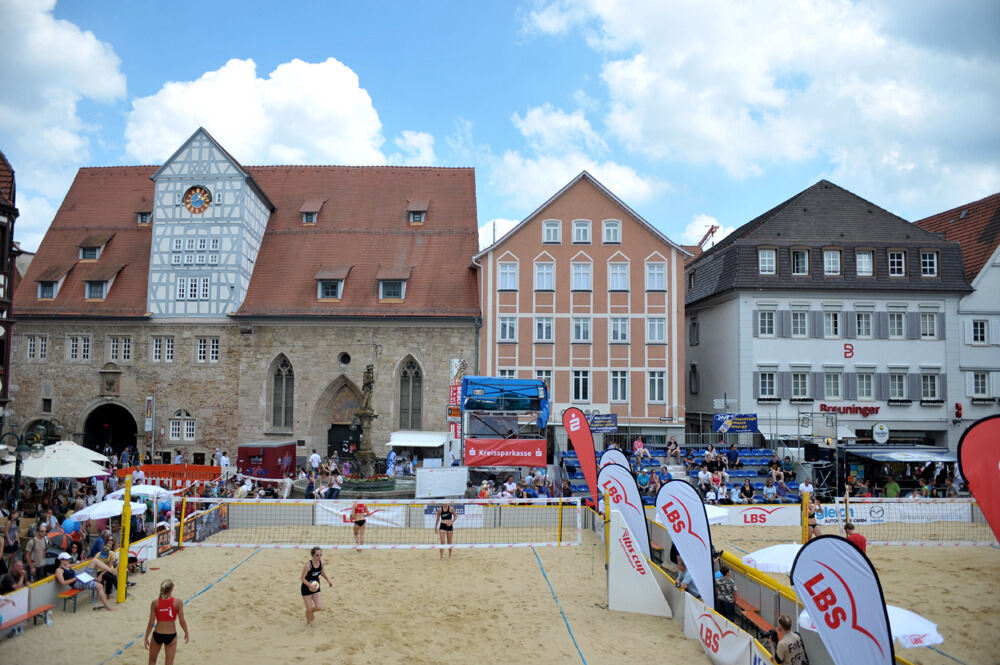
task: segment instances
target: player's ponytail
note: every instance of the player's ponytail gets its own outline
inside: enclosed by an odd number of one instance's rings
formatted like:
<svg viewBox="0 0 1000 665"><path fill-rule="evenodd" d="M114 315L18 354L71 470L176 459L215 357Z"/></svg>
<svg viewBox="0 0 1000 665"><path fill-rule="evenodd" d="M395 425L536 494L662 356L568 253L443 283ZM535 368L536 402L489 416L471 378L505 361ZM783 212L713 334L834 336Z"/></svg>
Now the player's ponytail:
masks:
<svg viewBox="0 0 1000 665"><path fill-rule="evenodd" d="M169 578L161 582L160 589L160 598L166 598L172 593L174 586L173 582Z"/></svg>

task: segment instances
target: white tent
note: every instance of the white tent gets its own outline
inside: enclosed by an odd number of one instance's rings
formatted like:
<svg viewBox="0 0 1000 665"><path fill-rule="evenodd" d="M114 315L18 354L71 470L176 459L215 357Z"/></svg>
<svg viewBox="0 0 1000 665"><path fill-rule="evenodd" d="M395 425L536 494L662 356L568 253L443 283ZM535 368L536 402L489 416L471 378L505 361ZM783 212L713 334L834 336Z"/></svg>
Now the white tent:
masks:
<svg viewBox="0 0 1000 665"><path fill-rule="evenodd" d="M98 452L80 445L75 442L68 440L62 440L46 447L46 452L51 451L57 454L64 455L71 455L96 462L110 462L109 458Z"/></svg>
<svg viewBox="0 0 1000 665"><path fill-rule="evenodd" d="M122 516L124 508L124 501L120 499L106 499L106 500L93 504L69 516L73 521L80 522L103 519ZM146 511L146 504L142 502L131 502L131 511L133 515L139 515Z"/></svg>
<svg viewBox="0 0 1000 665"><path fill-rule="evenodd" d="M763 572L790 573L796 556L803 545L796 543L789 543L770 546L747 554L742 557L743 564Z"/></svg>
<svg viewBox="0 0 1000 665"><path fill-rule="evenodd" d="M30 457L22 462L21 472L23 477L34 478L77 478L107 475L106 469L89 460L74 455L47 449L41 458ZM0 475L16 475L16 462L0 466Z"/></svg>

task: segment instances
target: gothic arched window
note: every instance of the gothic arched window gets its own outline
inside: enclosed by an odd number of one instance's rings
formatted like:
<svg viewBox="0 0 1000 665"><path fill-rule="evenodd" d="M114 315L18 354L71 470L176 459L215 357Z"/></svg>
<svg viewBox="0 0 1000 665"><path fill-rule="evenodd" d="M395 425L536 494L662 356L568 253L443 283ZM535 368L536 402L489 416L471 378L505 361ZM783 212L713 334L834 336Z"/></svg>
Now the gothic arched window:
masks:
<svg viewBox="0 0 1000 665"><path fill-rule="evenodd" d="M274 369L273 380L272 409L272 427L292 429L293 425L294 376L291 363L285 358L281 358Z"/></svg>
<svg viewBox="0 0 1000 665"><path fill-rule="evenodd" d="M400 429L416 430L421 429L422 375L418 365L412 358L405 363L400 376L400 382L399 393L400 397L399 422Z"/></svg>

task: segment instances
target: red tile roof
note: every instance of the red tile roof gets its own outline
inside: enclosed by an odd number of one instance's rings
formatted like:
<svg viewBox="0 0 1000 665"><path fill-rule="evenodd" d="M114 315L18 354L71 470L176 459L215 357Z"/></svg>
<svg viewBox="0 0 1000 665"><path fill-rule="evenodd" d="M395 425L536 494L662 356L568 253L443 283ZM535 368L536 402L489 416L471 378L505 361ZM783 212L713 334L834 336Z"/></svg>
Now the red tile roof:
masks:
<svg viewBox="0 0 1000 665"><path fill-rule="evenodd" d="M971 283L1000 243L1000 192L979 200L951 209L915 222L919 226L927 230L943 235L948 241L957 242L961 245L964 266L967 279Z"/></svg>
<svg viewBox="0 0 1000 665"><path fill-rule="evenodd" d="M15 187L14 170L6 158L2 151L0 151L0 205L14 207L15 203Z"/></svg>
<svg viewBox="0 0 1000 665"><path fill-rule="evenodd" d="M414 317L479 316L475 273L469 267L469 259L476 253L478 237L474 169L389 167L275 166L245 168L274 204L244 303L236 316L403 316ZM14 297L18 316L146 316L146 305L151 225L137 225L136 213L153 198L154 185L150 178L158 166L84 168L79 171ZM410 271L403 302L379 303L377 276L379 268ZM85 302L84 281L103 266L122 267L105 301ZM317 300L317 275L349 269L340 300ZM39 301L36 296L38 276L71 267L56 299ZM78 262L81 243L113 234L97 262ZM408 201L429 200L426 219L422 225L409 225ZM303 225L300 211L305 201L324 201L315 224Z"/></svg>

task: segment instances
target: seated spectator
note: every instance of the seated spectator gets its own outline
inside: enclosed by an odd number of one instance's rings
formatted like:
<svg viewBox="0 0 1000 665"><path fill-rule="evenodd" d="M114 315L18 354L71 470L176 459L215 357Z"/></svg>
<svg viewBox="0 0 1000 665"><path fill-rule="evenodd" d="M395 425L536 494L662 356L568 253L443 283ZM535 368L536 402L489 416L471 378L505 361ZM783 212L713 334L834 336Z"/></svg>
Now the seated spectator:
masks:
<svg viewBox="0 0 1000 665"><path fill-rule="evenodd" d="M795 503L795 499L790 496L790 491L784 481L780 481L776 487L776 491L777 501L781 503Z"/></svg>
<svg viewBox="0 0 1000 665"><path fill-rule="evenodd" d="M755 491L753 487L750 482L748 477L740 488L740 496L743 502L749 503L753 501L755 495Z"/></svg>
<svg viewBox="0 0 1000 665"><path fill-rule="evenodd" d="M678 557L677 561L678 571L678 575L676 585L679 588L690 593L697 598L702 597L694 583L691 575L684 563L682 558Z"/></svg>
<svg viewBox="0 0 1000 665"><path fill-rule="evenodd" d="M763 496L763 503L777 503L777 487L772 479L768 478L762 492Z"/></svg>
<svg viewBox="0 0 1000 665"><path fill-rule="evenodd" d="M650 473L649 493L648 491L649 496L655 497L657 495L662 484L656 472Z"/></svg>
<svg viewBox="0 0 1000 665"><path fill-rule="evenodd" d="M809 478L807 476L799 485L799 491L800 495L803 493L808 492L811 497L814 493L814 488Z"/></svg>
<svg viewBox="0 0 1000 665"><path fill-rule="evenodd" d="M666 465L662 465L655 473L657 477L659 484L661 485L672 479L672 475L669 471Z"/></svg>
<svg viewBox="0 0 1000 665"><path fill-rule="evenodd" d="M729 504L741 504L747 502L742 495L742 488L734 483L730 489L729 496Z"/></svg>
<svg viewBox="0 0 1000 665"><path fill-rule="evenodd" d="M782 468L781 461L777 458L777 453L775 453L772 459L768 464L770 480L776 483L776 482L786 479Z"/></svg>
<svg viewBox="0 0 1000 665"><path fill-rule="evenodd" d="M918 479L919 487L916 491L913 492L911 496L914 498L929 498L931 493L931 489L926 480L922 477Z"/></svg>
<svg viewBox="0 0 1000 665"><path fill-rule="evenodd" d="M80 589L96 589L98 596L106 610L110 611L114 611L108 600L103 584L98 584L97 580L93 579L85 583L78 580L76 572L70 565L70 554L63 552L58 557L59 566L56 570L55 575L56 580L59 586L59 592L73 588ZM94 607L95 610L100 608Z"/></svg>
<svg viewBox="0 0 1000 665"><path fill-rule="evenodd" d="M730 568L723 563L719 568L721 576L716 578L715 582L716 596L716 610L726 618L731 621L735 621L736 617L735 604L735 597L737 590L735 582L731 574Z"/></svg>
<svg viewBox="0 0 1000 665"><path fill-rule="evenodd" d="M668 442L666 452L668 465L672 459L674 464L681 464L681 454L679 445L674 436L671 436Z"/></svg>
<svg viewBox="0 0 1000 665"><path fill-rule="evenodd" d="M703 456L704 463L707 463L709 471L717 469L718 456L717 452L712 444L709 443Z"/></svg>
<svg viewBox="0 0 1000 665"><path fill-rule="evenodd" d="M781 469L784 475L784 479L787 483L795 480L795 466L790 456L786 455L781 465Z"/></svg>
<svg viewBox="0 0 1000 665"><path fill-rule="evenodd" d="M685 454L683 461L686 473L689 473L697 468L695 457L692 449L688 449Z"/></svg>
<svg viewBox="0 0 1000 665"><path fill-rule="evenodd" d="M633 443L633 453L638 463L644 455L649 460L652 457L650 451L645 446L641 436L637 436Z"/></svg>
<svg viewBox="0 0 1000 665"><path fill-rule="evenodd" d="M719 496L719 490L726 485L721 472L717 470L711 472L711 482L712 488L716 491L716 495Z"/></svg>
<svg viewBox="0 0 1000 665"><path fill-rule="evenodd" d="M641 469L637 475L636 480L641 494L648 494L650 485L650 478L649 474L645 469Z"/></svg>
<svg viewBox="0 0 1000 665"><path fill-rule="evenodd" d="M707 463L703 463L701 466L701 470L698 475L698 487L697 487L703 496L712 487L712 476L708 469Z"/></svg>
<svg viewBox="0 0 1000 665"><path fill-rule="evenodd" d="M10 570L0 578L0 595L11 593L13 591L24 587L27 582L27 575L23 561L17 560L13 564Z"/></svg>
<svg viewBox="0 0 1000 665"><path fill-rule="evenodd" d="M704 503L712 505L716 505L718 502L716 492L714 489L709 489L705 494Z"/></svg>
<svg viewBox="0 0 1000 665"><path fill-rule="evenodd" d="M735 444L732 444L726 454L727 466L730 470L735 469L742 468L743 464L741 460Z"/></svg>
<svg viewBox="0 0 1000 665"><path fill-rule="evenodd" d="M485 480L481 483L479 491L476 498L483 499L487 499L491 498L489 487L489 480Z"/></svg>

